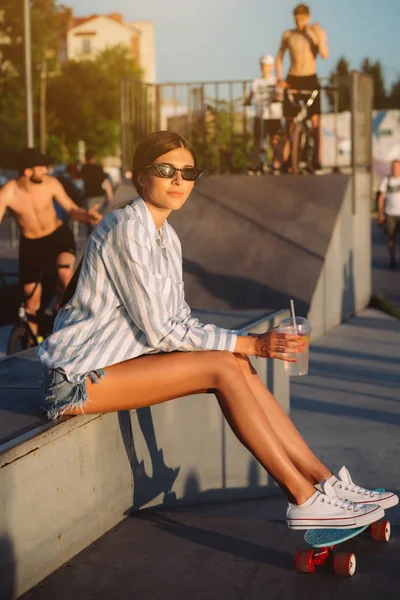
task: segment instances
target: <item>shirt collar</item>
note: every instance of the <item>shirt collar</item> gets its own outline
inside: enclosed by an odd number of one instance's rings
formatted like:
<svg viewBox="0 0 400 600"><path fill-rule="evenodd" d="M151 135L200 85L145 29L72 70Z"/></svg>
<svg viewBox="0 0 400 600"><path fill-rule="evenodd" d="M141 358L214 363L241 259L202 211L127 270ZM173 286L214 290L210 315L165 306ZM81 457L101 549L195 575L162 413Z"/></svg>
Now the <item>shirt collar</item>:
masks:
<svg viewBox="0 0 400 600"><path fill-rule="evenodd" d="M158 245L162 248L166 247L169 237L168 227L167 224L167 220L165 220L162 226L162 236L161 240L152 216L146 204L142 198L139 196L132 202L132 206L134 210L135 210L150 236L154 238Z"/></svg>

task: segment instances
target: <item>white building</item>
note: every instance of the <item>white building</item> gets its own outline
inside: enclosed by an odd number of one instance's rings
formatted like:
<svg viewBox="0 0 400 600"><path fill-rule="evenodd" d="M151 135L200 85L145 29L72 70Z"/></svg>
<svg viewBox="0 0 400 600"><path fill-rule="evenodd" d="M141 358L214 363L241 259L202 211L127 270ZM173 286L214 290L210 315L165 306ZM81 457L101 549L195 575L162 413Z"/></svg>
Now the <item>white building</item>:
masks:
<svg viewBox="0 0 400 600"><path fill-rule="evenodd" d="M74 18L72 25L67 34L67 56L68 60L92 59L100 52L107 48L120 44L127 46L135 57L144 74L144 81L152 83L156 81L154 26L153 21L145 21L125 22L120 14L113 13L108 15L94 15L83 18Z"/></svg>

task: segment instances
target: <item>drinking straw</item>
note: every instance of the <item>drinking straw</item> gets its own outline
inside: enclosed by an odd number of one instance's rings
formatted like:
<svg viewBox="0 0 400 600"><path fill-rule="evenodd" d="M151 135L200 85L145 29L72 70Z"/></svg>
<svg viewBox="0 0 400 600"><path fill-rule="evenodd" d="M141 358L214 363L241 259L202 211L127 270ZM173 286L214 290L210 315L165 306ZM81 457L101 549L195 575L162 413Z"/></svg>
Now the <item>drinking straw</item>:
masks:
<svg viewBox="0 0 400 600"><path fill-rule="evenodd" d="M291 312L293 324L294 332L296 335L298 334L296 324L296 320L295 313L294 302L292 298L290 301Z"/></svg>

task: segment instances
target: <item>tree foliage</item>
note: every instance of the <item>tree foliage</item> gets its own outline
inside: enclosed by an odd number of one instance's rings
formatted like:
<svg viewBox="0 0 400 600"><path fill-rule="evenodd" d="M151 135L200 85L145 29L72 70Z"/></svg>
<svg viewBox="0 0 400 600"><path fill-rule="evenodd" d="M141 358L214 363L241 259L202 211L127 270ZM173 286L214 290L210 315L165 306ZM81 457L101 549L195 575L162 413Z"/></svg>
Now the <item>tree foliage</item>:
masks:
<svg viewBox="0 0 400 600"><path fill-rule="evenodd" d="M328 92L328 98L332 109L334 109L337 101L338 111L342 112L350 109L350 88L349 84L351 69L348 61L345 57L341 57L337 62L335 69L330 75L329 80L329 85L333 87L338 88L337 92ZM335 98L336 93L337 97Z"/></svg>
<svg viewBox="0 0 400 600"><path fill-rule="evenodd" d="M379 110L388 108L388 99L386 95L384 77L382 66L379 60L372 62L369 58L365 58L361 64L361 71L371 76L373 80L374 86L374 108Z"/></svg>
<svg viewBox="0 0 400 600"><path fill-rule="evenodd" d="M391 88L391 91L388 100L389 108L394 109L400 110L400 78L395 82L394 82Z"/></svg>
<svg viewBox="0 0 400 600"><path fill-rule="evenodd" d="M386 93L386 89L383 66L379 60L374 61L366 57L361 63L359 69L362 72L371 76L373 80L374 88L374 98L373 105L374 109L379 110L394 108L400 109L400 79L392 85L390 93ZM348 60L342 56L338 61L329 78L330 85L335 85L335 81L339 83L339 111L350 110L351 106L350 83L351 67ZM329 94L330 108L334 108L333 94Z"/></svg>
<svg viewBox="0 0 400 600"><path fill-rule="evenodd" d="M26 144L25 85L24 40L23 2L14 0L1 0L0 7L0 140L1 156L8 158ZM32 70L36 116L38 103L40 65L44 49L47 48L51 67L55 64L62 37L59 32L65 32L71 13L70 9L62 5L57 5L54 0L31 0L31 26Z"/></svg>
<svg viewBox="0 0 400 600"><path fill-rule="evenodd" d="M93 60L71 61L60 63L60 51L65 45L66 34L71 17L71 10L58 4L56 0L31 0L32 71L34 92L35 136L37 144L39 133L39 94L41 65L44 55L47 61L47 119L48 147L56 159L76 159L77 142L82 139L87 145L95 148L99 156L116 153L119 139L119 128L120 80L124 77L140 78L143 73L127 47L122 45L107 48ZM23 46L24 32L22 2L14 0L1 0L0 11L0 140L1 156L8 156L26 145L25 81L24 50Z"/></svg>
<svg viewBox="0 0 400 600"><path fill-rule="evenodd" d="M49 133L58 136L66 147L73 153L79 140L85 141L86 145L95 148L99 156L115 153L119 140L120 80L125 77L141 77L141 71L128 49L121 45L105 49L93 60L70 61L64 65L59 75L49 79L48 93Z"/></svg>

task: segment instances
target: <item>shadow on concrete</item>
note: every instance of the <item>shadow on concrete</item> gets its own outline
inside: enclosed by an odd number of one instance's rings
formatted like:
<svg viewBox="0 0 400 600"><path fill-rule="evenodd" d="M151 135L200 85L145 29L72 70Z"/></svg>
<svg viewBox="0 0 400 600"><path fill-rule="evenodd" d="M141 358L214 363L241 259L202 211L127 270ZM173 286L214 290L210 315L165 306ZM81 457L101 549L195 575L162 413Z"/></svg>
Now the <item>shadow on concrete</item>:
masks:
<svg viewBox="0 0 400 600"><path fill-rule="evenodd" d="M280 307L285 307L288 303L288 295L249 278L241 276L227 275L223 273L213 273L205 269L198 263L188 259L184 259L183 264L184 272L193 276L201 285L205 289L210 292L213 296L221 299L228 303L231 308L238 309L264 309ZM294 296L296 307L299 314L307 314L310 304Z"/></svg>
<svg viewBox="0 0 400 600"><path fill-rule="evenodd" d="M383 371L378 374L375 370L371 371L366 367L360 367L352 365L345 365L342 363L329 363L325 361L318 360L318 357L313 356L309 372L310 375L317 376L327 380L333 379L337 380L370 384L377 385L383 388L392 388L398 386L399 378L399 374L394 372Z"/></svg>
<svg viewBox="0 0 400 600"><path fill-rule="evenodd" d="M344 388L335 386L324 385L315 384L314 382L310 383L306 381L296 381L296 387L305 387L311 388L314 390L320 390L326 392L330 392L334 391L340 394L340 393L347 394L348 390ZM389 396L385 396L380 393L376 394L367 393L363 391L352 390L351 392L352 396L359 396L365 398L377 399L381 401L400 402L400 400Z"/></svg>
<svg viewBox="0 0 400 600"><path fill-rule="evenodd" d="M347 263L343 267L343 289L342 296L341 319L341 323L351 318L355 313L355 299L354 278L353 255L353 250L350 250L348 259Z"/></svg>
<svg viewBox="0 0 400 600"><path fill-rule="evenodd" d="M291 398L291 407L298 410L314 412L328 415L354 417L354 418L385 423L392 425L400 426L400 415L392 412L371 409L333 403L322 402L317 400L313 400L298 396L296 396Z"/></svg>
<svg viewBox="0 0 400 600"><path fill-rule="evenodd" d="M321 259L325 257L320 253L311 251L306 244L300 244L292 239L277 232L261 223L255 219L250 217L245 211L236 209L234 206L222 202L206 193L200 187L196 188L196 192L213 204L223 207L224 210L238 217L245 222L249 223L258 229L263 233L267 233L275 239L288 244L294 248L298 252L302 252L314 258Z"/></svg>
<svg viewBox="0 0 400 600"><path fill-rule="evenodd" d="M269 477L267 484L260 483L260 473L262 468L249 452L247 484L241 487L226 487L225 478L227 457L223 450L221 458L222 487L202 491L200 481L197 472L193 469L186 474L182 497L178 499L172 488L180 472L180 467L169 467L165 462L163 450L158 447L150 406L136 411L138 422L150 456L152 469L152 475L148 474L143 460L139 460L135 445L134 437L132 429L132 419L136 417L128 411L119 411L118 419L125 450L131 465L133 482L133 490L132 507L124 513L129 514L142 508L162 494L162 500L151 508L171 506L187 505L195 503L209 503L241 499L248 499L250 490L253 497L263 497L267 495L267 489L273 488L275 493L280 493L274 481ZM222 444L225 448L225 438L222 434ZM222 428L227 427L226 423L222 419Z"/></svg>
<svg viewBox="0 0 400 600"><path fill-rule="evenodd" d="M135 446L131 419L136 417L129 411L118 411L118 419L125 450L131 465L133 481L133 491L132 510L137 510L148 503L153 500L162 493L166 496L171 494L172 487L180 471L180 467L173 468L166 465L164 458L163 450L159 448L157 443L151 411L151 407L145 407L135 411L142 434L147 446L151 460L152 466L152 476L147 475L143 459L139 461Z"/></svg>
<svg viewBox="0 0 400 600"><path fill-rule="evenodd" d="M289 553L250 542L232 536L182 523L164 514L154 512L142 512L134 517L151 522L160 530L194 544L235 555L239 558L243 558L261 564L291 570L293 569L293 558ZM286 524L281 526L285 528L285 534L287 530Z"/></svg>
<svg viewBox="0 0 400 600"><path fill-rule="evenodd" d="M1 535L0 538L0 600L13 600L15 597L15 569L16 567L12 541L6 535Z"/></svg>
<svg viewBox="0 0 400 600"><path fill-rule="evenodd" d="M392 319L388 317L387 321L382 319L376 318L370 318L359 316L351 324L351 326L358 327L388 331L393 332L393 328Z"/></svg>
<svg viewBox="0 0 400 600"><path fill-rule="evenodd" d="M321 346L317 344L312 344L312 352L315 353L321 352L324 355L332 356L336 356L344 358L356 359L375 362L381 362L385 364L392 364L400 366L400 362L398 358L394 357L382 356L375 354L364 352L354 351L348 350L344 348L332 348ZM317 360L319 358L312 356Z"/></svg>

